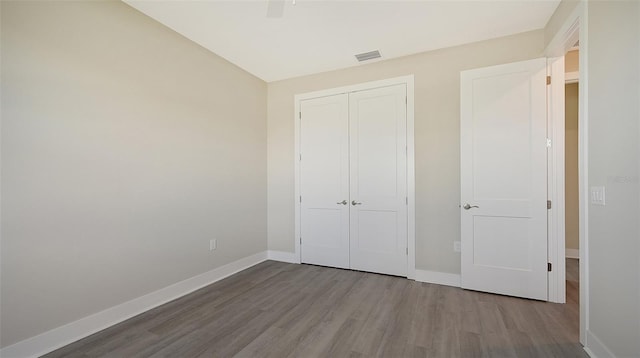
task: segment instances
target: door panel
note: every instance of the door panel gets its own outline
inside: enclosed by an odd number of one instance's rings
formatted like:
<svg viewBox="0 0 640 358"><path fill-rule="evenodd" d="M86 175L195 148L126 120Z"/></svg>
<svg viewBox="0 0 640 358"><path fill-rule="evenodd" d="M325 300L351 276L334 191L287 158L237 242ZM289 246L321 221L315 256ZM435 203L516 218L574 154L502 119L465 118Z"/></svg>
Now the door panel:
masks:
<svg viewBox="0 0 640 358"><path fill-rule="evenodd" d="M528 235L520 235L521 229L527 227L527 218L521 218L513 217L506 221L504 217L474 216L474 230L482 235L476 235L474 243L473 258L474 264L486 267L505 268L509 268L519 270L527 270L531 265L531 258L529 254L529 250L523 250L520 248L528 246L529 239ZM494 249L498 247L501 249Z"/></svg>
<svg viewBox="0 0 640 358"><path fill-rule="evenodd" d="M546 58L461 72L461 193L462 205L478 206L467 209L461 207L462 275L462 288L477 290L543 300L547 300L547 232L546 99Z"/></svg>
<svg viewBox="0 0 640 358"><path fill-rule="evenodd" d="M407 187L406 160L406 85L393 86L351 93L349 97L350 107L350 200L351 204L350 227L350 258L351 268L359 270L405 276L407 272L407 207L406 203Z"/></svg>
<svg viewBox="0 0 640 358"><path fill-rule="evenodd" d="M301 235L303 244L301 248L301 262L343 268L349 268L349 186L349 161L348 94L341 94L333 96L305 100L301 102L300 136L301 142L300 152L303 159L300 163L301 215ZM338 204L344 200L346 204Z"/></svg>

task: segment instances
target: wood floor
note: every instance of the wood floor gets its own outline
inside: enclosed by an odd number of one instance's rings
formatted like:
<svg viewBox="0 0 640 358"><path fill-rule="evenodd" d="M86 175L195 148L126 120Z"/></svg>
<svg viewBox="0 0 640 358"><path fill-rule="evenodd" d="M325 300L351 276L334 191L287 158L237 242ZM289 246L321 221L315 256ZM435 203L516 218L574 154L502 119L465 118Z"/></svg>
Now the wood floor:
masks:
<svg viewBox="0 0 640 358"><path fill-rule="evenodd" d="M588 357L578 342L578 281L567 281L568 304L555 304L476 292L382 275L306 265L298 265L267 261L242 272L51 353L47 357L370 357ZM577 260L568 260L568 278L577 277Z"/></svg>

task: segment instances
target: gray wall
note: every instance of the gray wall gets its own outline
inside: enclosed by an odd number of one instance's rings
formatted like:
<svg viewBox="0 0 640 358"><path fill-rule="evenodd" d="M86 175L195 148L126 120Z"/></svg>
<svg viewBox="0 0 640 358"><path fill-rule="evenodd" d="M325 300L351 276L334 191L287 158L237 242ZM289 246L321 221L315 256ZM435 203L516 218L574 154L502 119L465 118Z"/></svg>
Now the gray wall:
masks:
<svg viewBox="0 0 640 358"><path fill-rule="evenodd" d="M294 252L294 94L307 92L411 74L415 74L415 137L416 197L416 265L418 269L455 273L460 273L460 254L453 251L453 242L460 239L460 187L459 172L460 162L459 141L460 71L475 68L542 57L544 42L544 32L540 30L502 38L434 51L346 69L269 83L268 88L268 235L269 249L290 252Z"/></svg>
<svg viewBox="0 0 640 358"><path fill-rule="evenodd" d="M587 67L580 66L581 92L587 84L587 111L585 119L588 130L587 149L589 186L604 186L606 190L606 206L588 205L588 300L581 303L581 309L587 309L589 316L586 345L590 349L597 349L603 345L616 357L636 357L640 349L640 1L587 1L587 21L581 23L581 31L586 32L587 38L586 44L582 43L580 51L586 51ZM545 30L545 42L549 43L576 5L575 1L563 0Z"/></svg>
<svg viewBox="0 0 640 358"><path fill-rule="evenodd" d="M589 186L606 186L606 206L589 206L589 331L594 335L618 357L636 357L640 351L640 193L639 185L640 151L640 1L606 2L594 1L588 3L588 46L587 50L588 96L588 126Z"/></svg>
<svg viewBox="0 0 640 358"><path fill-rule="evenodd" d="M2 165L1 346L6 346L252 254L266 250L266 84L120 2L2 2L1 36L2 50L2 118L1 157ZM218 238L218 251L208 252L209 238Z"/></svg>

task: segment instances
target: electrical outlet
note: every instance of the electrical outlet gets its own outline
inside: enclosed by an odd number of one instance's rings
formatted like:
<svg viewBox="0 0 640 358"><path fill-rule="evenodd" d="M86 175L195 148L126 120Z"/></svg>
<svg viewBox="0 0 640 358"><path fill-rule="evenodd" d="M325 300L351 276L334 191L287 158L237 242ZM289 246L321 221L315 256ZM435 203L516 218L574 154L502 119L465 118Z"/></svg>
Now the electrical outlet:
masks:
<svg viewBox="0 0 640 358"><path fill-rule="evenodd" d="M217 248L217 239L211 239L210 242L209 250L212 251L216 250Z"/></svg>
<svg viewBox="0 0 640 358"><path fill-rule="evenodd" d="M461 252L461 242L459 241L454 241L454 251L457 252Z"/></svg>

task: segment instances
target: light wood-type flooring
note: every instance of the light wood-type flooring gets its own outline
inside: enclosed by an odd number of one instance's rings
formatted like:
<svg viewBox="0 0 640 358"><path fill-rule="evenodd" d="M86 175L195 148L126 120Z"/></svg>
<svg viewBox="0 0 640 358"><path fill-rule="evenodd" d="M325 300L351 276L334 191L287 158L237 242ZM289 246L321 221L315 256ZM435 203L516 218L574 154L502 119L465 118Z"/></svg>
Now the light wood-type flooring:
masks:
<svg viewBox="0 0 640 358"><path fill-rule="evenodd" d="M567 260L567 304L556 304L463 290L459 288L417 282L397 277L323 267L266 261L223 280L48 354L47 357L346 357L588 357L578 342L579 321L577 260Z"/></svg>

